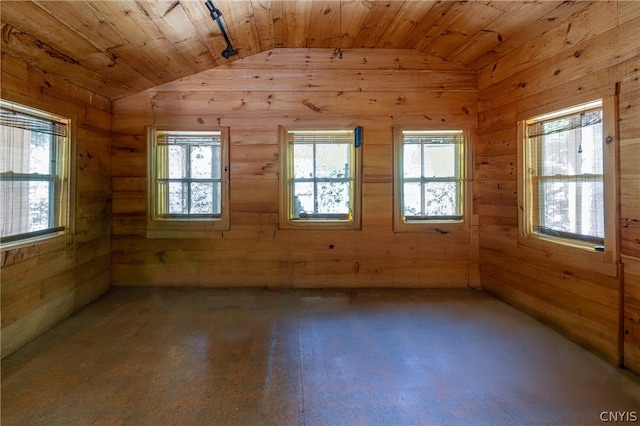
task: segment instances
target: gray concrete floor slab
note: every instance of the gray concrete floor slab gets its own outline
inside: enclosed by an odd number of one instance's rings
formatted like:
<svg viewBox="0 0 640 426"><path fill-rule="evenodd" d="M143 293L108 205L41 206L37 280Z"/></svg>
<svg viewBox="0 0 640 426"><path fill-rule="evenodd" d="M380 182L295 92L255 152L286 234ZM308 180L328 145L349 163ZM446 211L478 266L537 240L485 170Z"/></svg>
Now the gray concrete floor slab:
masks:
<svg viewBox="0 0 640 426"><path fill-rule="evenodd" d="M300 290L113 288L108 294L2 361L2 425L378 425L542 425L603 424L614 413L626 413L626 420L640 417L640 379L614 367L525 314L488 295L471 290Z"/></svg>

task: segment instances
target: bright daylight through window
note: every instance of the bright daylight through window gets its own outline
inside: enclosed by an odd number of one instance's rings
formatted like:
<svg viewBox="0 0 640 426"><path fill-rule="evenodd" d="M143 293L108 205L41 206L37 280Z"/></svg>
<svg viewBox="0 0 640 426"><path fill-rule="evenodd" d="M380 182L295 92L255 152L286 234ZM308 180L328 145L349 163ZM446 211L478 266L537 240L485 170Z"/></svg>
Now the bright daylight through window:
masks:
<svg viewBox="0 0 640 426"><path fill-rule="evenodd" d="M464 132L459 130L428 131L424 130L402 130L394 129L395 158L395 204L396 230L410 230L412 225L442 223L461 223L464 219L465 175L465 155Z"/></svg>
<svg viewBox="0 0 640 426"><path fill-rule="evenodd" d="M155 135L153 170L154 184L153 198L154 220L179 220L192 219L213 220L221 218L223 198L223 170L221 132L217 131L172 131L156 130Z"/></svg>
<svg viewBox="0 0 640 426"><path fill-rule="evenodd" d="M2 243L7 243L59 232L64 230L66 226L68 203L68 179L66 175L68 160L68 120L29 108L2 102L0 112L0 234Z"/></svg>
<svg viewBox="0 0 640 426"><path fill-rule="evenodd" d="M359 222L358 187L359 182L358 157L359 148L355 148L353 130L332 130L326 131L295 130L286 132L283 150L283 170L285 174L283 181L283 207L281 211L285 213L280 223L315 224L324 224L322 226L357 227Z"/></svg>
<svg viewBox="0 0 640 426"><path fill-rule="evenodd" d="M525 178L526 205L530 206L528 210L528 232L543 236L582 241L594 244L604 244L605 228L603 170L603 116L602 103L599 101L531 119L526 121L525 158L526 163Z"/></svg>

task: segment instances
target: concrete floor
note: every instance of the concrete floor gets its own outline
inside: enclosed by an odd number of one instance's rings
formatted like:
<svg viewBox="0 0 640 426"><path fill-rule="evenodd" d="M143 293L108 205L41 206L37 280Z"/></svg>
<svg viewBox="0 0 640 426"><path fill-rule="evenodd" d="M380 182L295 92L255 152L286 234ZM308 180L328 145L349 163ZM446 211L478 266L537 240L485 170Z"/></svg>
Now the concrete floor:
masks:
<svg viewBox="0 0 640 426"><path fill-rule="evenodd" d="M311 291L115 288L111 292L2 362L2 425L210 425L314 425L579 424L601 424L602 412L640 413L640 379L619 370L526 315L485 294L469 290L407 290Z"/></svg>

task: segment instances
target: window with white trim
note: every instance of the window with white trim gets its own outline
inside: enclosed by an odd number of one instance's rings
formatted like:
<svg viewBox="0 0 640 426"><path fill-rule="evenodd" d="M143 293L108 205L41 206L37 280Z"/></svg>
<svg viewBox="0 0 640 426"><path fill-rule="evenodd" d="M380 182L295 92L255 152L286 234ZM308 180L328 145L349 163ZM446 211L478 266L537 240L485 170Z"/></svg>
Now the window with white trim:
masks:
<svg viewBox="0 0 640 426"><path fill-rule="evenodd" d="M46 112L0 100L0 235L2 244L12 243L43 236L58 234L68 228L69 193L69 120Z"/></svg>
<svg viewBox="0 0 640 426"><path fill-rule="evenodd" d="M150 221L157 223L149 224L151 228L162 228L181 227L180 223L192 223L199 222L203 229L228 229L228 130L218 130L195 131L187 130L169 130L149 128L150 146Z"/></svg>
<svg viewBox="0 0 640 426"><path fill-rule="evenodd" d="M360 165L361 148L355 148L354 130L282 130L281 135L281 194L280 225L284 227L295 227L316 226L340 228L360 228L360 190L361 178Z"/></svg>
<svg viewBox="0 0 640 426"><path fill-rule="evenodd" d="M414 231L422 228L433 229L433 225L462 224L465 219L466 176L465 143L465 132L461 130L406 130L395 128L394 133L394 227L395 231Z"/></svg>

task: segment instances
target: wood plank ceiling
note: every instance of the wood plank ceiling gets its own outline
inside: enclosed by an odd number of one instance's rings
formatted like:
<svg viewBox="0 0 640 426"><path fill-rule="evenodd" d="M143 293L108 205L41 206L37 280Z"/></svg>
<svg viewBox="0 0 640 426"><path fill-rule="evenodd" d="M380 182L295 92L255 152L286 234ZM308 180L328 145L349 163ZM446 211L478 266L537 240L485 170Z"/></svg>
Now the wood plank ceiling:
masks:
<svg viewBox="0 0 640 426"><path fill-rule="evenodd" d="M9 55L113 100L196 73L275 48L287 48L374 49L413 49L474 70L481 68L588 6L591 1L441 1L311 0L303 1L281 0L214 0L215 6L221 10L226 28L239 54L227 60L220 55L227 45L217 25L211 18L203 0L148 1L144 0L99 1L89 0L53 1L49 0L2 1L0 16L2 27L2 55Z"/></svg>

